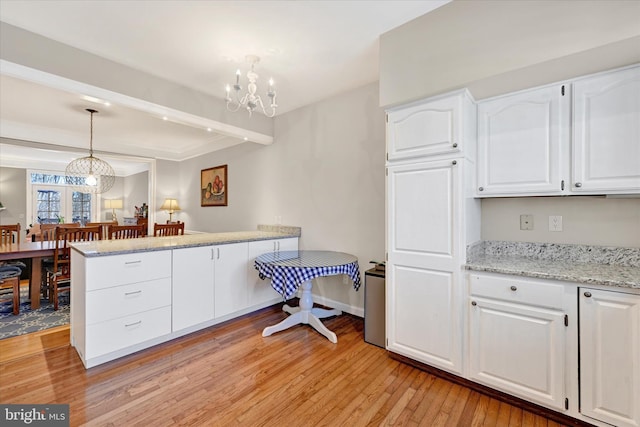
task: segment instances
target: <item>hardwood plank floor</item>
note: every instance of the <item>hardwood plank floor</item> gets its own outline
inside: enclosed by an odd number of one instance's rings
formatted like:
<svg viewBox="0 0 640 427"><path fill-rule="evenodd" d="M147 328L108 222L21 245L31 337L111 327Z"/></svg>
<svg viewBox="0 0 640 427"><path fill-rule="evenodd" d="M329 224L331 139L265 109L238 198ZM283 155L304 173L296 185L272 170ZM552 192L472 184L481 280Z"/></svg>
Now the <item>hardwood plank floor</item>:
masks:
<svg viewBox="0 0 640 427"><path fill-rule="evenodd" d="M362 426L380 425L427 426L557 426L555 422L488 397L390 358L385 350L363 342L363 319L348 315L325 319L325 324L338 335L338 345L333 344L307 326L299 326L265 338L261 336L262 329L283 319L285 315L278 305L85 371L74 349L63 340L68 340L68 328L32 336L0 340L0 403L69 403L72 426L159 426L182 425L213 426Z"/></svg>

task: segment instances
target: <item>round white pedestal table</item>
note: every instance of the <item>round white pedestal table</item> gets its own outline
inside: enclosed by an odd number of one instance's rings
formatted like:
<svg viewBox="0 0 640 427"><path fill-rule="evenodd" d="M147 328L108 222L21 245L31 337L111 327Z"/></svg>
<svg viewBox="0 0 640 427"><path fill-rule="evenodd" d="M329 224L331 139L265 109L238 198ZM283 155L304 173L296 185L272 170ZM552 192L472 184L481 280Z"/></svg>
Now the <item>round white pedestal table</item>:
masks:
<svg viewBox="0 0 640 427"><path fill-rule="evenodd" d="M261 278L269 278L274 289L282 295L285 301L294 296L299 288L301 288L299 307L291 307L285 303L283 310L291 315L279 323L265 328L261 334L265 337L299 324L308 324L334 343L337 343L337 336L322 323L320 319L342 314L341 310L313 308L312 285L312 279L319 277L344 274L351 278L355 291L359 289L361 282L357 257L346 253L329 251L303 251L288 251L269 253L257 257L254 264Z"/></svg>

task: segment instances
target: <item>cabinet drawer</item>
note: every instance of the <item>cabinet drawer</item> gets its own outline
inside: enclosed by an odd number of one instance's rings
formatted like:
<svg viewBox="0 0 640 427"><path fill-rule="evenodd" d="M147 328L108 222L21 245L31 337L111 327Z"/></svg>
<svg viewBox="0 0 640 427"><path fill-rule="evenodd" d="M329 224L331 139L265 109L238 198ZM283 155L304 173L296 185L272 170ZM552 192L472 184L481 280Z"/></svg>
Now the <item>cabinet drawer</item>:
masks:
<svg viewBox="0 0 640 427"><path fill-rule="evenodd" d="M470 274L470 294L474 296L485 297L530 305L559 309L563 308L564 285L534 281L517 277L499 277Z"/></svg>
<svg viewBox="0 0 640 427"><path fill-rule="evenodd" d="M92 324L118 318L161 307L171 305L171 278L164 278L155 280L120 286L87 292L86 311L86 324Z"/></svg>
<svg viewBox="0 0 640 427"><path fill-rule="evenodd" d="M87 340L85 357L88 359L102 355L153 339L171 333L171 307L168 306L116 319L87 326L86 334Z"/></svg>
<svg viewBox="0 0 640 427"><path fill-rule="evenodd" d="M92 277L86 284L87 291L157 279L171 277L171 251L155 251L151 252L141 252L128 254L90 258L87 259L87 277Z"/></svg>

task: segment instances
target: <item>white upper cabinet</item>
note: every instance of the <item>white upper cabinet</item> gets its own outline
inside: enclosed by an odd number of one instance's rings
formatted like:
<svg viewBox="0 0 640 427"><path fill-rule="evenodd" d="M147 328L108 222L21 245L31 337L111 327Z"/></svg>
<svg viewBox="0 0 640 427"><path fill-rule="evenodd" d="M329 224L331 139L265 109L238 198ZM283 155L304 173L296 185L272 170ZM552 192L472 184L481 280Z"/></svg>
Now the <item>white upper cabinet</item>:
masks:
<svg viewBox="0 0 640 427"><path fill-rule="evenodd" d="M546 86L478 102L478 143L476 196L480 197L593 194L640 194L640 65L573 80L562 84Z"/></svg>
<svg viewBox="0 0 640 427"><path fill-rule="evenodd" d="M494 99L478 104L478 148L477 191L479 196L510 195L562 194L562 148L568 146L566 127L569 121L569 97L564 85L553 85Z"/></svg>
<svg viewBox="0 0 640 427"><path fill-rule="evenodd" d="M473 103L468 92L463 90L438 98L424 101L388 111L387 118L387 160L391 161L426 156L454 154L473 149L473 147L465 147L465 132L470 131L465 128L465 123L473 123L473 120L464 120L463 115L472 111Z"/></svg>
<svg viewBox="0 0 640 427"><path fill-rule="evenodd" d="M573 122L573 140L572 191L594 193L640 193L640 66L620 71L583 79L574 83Z"/></svg>

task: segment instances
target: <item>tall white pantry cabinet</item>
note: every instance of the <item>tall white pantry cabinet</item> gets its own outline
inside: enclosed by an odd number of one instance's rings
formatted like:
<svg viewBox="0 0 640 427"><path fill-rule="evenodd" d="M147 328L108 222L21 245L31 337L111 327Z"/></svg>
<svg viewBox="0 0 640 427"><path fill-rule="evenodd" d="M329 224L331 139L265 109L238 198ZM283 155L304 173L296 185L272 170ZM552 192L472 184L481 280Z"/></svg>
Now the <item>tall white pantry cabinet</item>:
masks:
<svg viewBox="0 0 640 427"><path fill-rule="evenodd" d="M474 173L476 114L475 103L466 89L387 110L386 225L386 270L387 350L459 375L463 374L464 273L466 245L480 240L480 201L474 198L473 177Z"/></svg>

